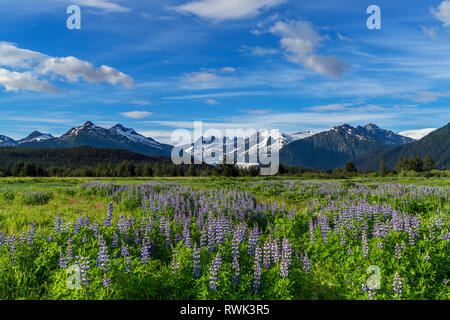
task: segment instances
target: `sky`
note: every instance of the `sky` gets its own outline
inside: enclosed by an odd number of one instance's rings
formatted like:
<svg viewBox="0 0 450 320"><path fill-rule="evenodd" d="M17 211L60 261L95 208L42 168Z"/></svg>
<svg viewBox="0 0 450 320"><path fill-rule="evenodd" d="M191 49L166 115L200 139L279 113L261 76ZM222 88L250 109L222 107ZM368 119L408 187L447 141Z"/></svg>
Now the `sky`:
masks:
<svg viewBox="0 0 450 320"><path fill-rule="evenodd" d="M15 0L0 0L0 133L18 140L36 130L57 136L89 120L105 128L120 123L150 137L169 144L172 130L185 128L191 131L195 121L203 121L203 128L277 129L287 133L330 128L340 124L361 125L372 123L395 132L427 128L438 128L448 123L450 118L450 1L425 0L326 0L304 1L286 0ZM79 5L82 29L69 29L66 22L71 15L66 9L71 5ZM381 29L368 29L366 21L372 15L366 9L371 5L378 5L381 13Z"/></svg>

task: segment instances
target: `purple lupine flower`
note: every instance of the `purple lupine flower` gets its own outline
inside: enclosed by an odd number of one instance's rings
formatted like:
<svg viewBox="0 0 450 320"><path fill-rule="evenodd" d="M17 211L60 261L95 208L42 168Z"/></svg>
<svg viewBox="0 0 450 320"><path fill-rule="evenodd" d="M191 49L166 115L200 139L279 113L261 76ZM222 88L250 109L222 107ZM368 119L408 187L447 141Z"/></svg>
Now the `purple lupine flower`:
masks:
<svg viewBox="0 0 450 320"><path fill-rule="evenodd" d="M201 259L200 253L200 249L199 249L196 244L193 250L193 269L194 279L197 279L201 277L201 262L200 257Z"/></svg>
<svg viewBox="0 0 450 320"><path fill-rule="evenodd" d="M414 232L412 228L410 227L408 230L409 242L407 243L411 246L414 246L415 244Z"/></svg>
<svg viewBox="0 0 450 320"><path fill-rule="evenodd" d="M88 286L90 282L89 275L89 262L87 257L80 257L80 261L79 265L81 274L82 285L85 287L87 287Z"/></svg>
<svg viewBox="0 0 450 320"><path fill-rule="evenodd" d="M277 264L279 260L279 241L278 239L274 239L272 243L272 251L271 249L272 255L272 262L273 264Z"/></svg>
<svg viewBox="0 0 450 320"><path fill-rule="evenodd" d="M113 233L112 246L114 248L118 248L119 244L118 245L119 240L118 236L116 232Z"/></svg>
<svg viewBox="0 0 450 320"><path fill-rule="evenodd" d="M61 227L61 219L59 214L57 214L54 220L54 231L55 235L60 231Z"/></svg>
<svg viewBox="0 0 450 320"><path fill-rule="evenodd" d="M221 258L218 252L217 254L210 266L209 288L211 290L217 291L218 284L217 281L217 273L218 271L221 267Z"/></svg>
<svg viewBox="0 0 450 320"><path fill-rule="evenodd" d="M346 234L344 228L339 228L340 238L340 242L341 246L345 247L346 243Z"/></svg>
<svg viewBox="0 0 450 320"><path fill-rule="evenodd" d="M398 271L395 275L393 282L394 299L401 299L402 297L403 282L398 273Z"/></svg>
<svg viewBox="0 0 450 320"><path fill-rule="evenodd" d="M103 221L103 225L106 227L110 227L112 222L113 208L113 203L109 203L107 209L107 218Z"/></svg>
<svg viewBox="0 0 450 320"><path fill-rule="evenodd" d="M67 241L68 245L66 249L66 261L68 262L72 260L73 259L72 242L72 238L69 236Z"/></svg>
<svg viewBox="0 0 450 320"><path fill-rule="evenodd" d="M240 275L239 252L240 238L239 230L237 230L234 234L232 242L232 268L234 271L232 278L232 284L235 288L238 286Z"/></svg>
<svg viewBox="0 0 450 320"><path fill-rule="evenodd" d="M232 278L232 284L235 289L238 285L240 277L240 270L239 259L238 255L234 255L236 256L233 256L232 268L234 271Z"/></svg>
<svg viewBox="0 0 450 320"><path fill-rule="evenodd" d="M201 232L200 245L200 249L202 249L206 247L207 243L207 233L206 224L204 224L202 229Z"/></svg>
<svg viewBox="0 0 450 320"><path fill-rule="evenodd" d="M99 236L99 249L97 257L97 267L100 267L101 271L105 273L109 271L110 264L108 252L107 254L107 247L105 242L101 236Z"/></svg>
<svg viewBox="0 0 450 320"><path fill-rule="evenodd" d="M16 259L17 261L16 254L16 238L13 236L11 236L9 240L9 249L11 264L11 266L15 266L16 264Z"/></svg>
<svg viewBox="0 0 450 320"><path fill-rule="evenodd" d="M142 239L141 254L141 264L147 264L150 259L149 255L150 247L150 240L148 236L145 236L143 240Z"/></svg>
<svg viewBox="0 0 450 320"><path fill-rule="evenodd" d="M429 239L433 242L434 242L436 238L435 235L435 230L434 225L431 225L430 223L429 228Z"/></svg>
<svg viewBox="0 0 450 320"><path fill-rule="evenodd" d="M97 238L99 235L99 225L96 221L94 224L90 226L90 229Z"/></svg>
<svg viewBox="0 0 450 320"><path fill-rule="evenodd" d="M306 252L305 255L303 258L303 272L307 274L311 269L311 263L309 258Z"/></svg>
<svg viewBox="0 0 450 320"><path fill-rule="evenodd" d="M272 256L271 249L271 241L265 241L264 246L264 253L263 264L264 268L269 269L271 265L271 254Z"/></svg>
<svg viewBox="0 0 450 320"><path fill-rule="evenodd" d="M283 279L284 278L288 277L289 273L289 268L291 264L291 246L289 242L286 237L283 239L282 252L282 259L280 267L280 275Z"/></svg>
<svg viewBox="0 0 450 320"><path fill-rule="evenodd" d="M86 243L88 240L85 234L82 239L82 243Z"/></svg>
<svg viewBox="0 0 450 320"><path fill-rule="evenodd" d="M428 251L427 251L425 256L424 259L425 261L429 261L430 259L430 257Z"/></svg>
<svg viewBox="0 0 450 320"><path fill-rule="evenodd" d="M127 273L131 273L131 258L129 256L129 250L128 245L124 245L122 242L121 255L121 257L125 257L126 259L126 267Z"/></svg>
<svg viewBox="0 0 450 320"><path fill-rule="evenodd" d="M47 238L47 242L52 242L53 241L53 237L51 233L50 233Z"/></svg>
<svg viewBox="0 0 450 320"><path fill-rule="evenodd" d="M186 224L184 229L183 231L184 243L186 248L191 248L192 244L190 234L190 232L188 224Z"/></svg>
<svg viewBox="0 0 450 320"><path fill-rule="evenodd" d="M399 243L396 243L395 250L395 258L399 260L400 259L402 258L402 254L401 247L397 244Z"/></svg>
<svg viewBox="0 0 450 320"><path fill-rule="evenodd" d="M180 267L180 263L178 257L178 252L175 250L173 250L172 261L172 274L174 274L175 275L178 271Z"/></svg>
<svg viewBox="0 0 450 320"><path fill-rule="evenodd" d="M214 221L211 215L209 215L208 224L208 247L209 251L214 252L215 250L215 230Z"/></svg>
<svg viewBox="0 0 450 320"><path fill-rule="evenodd" d="M67 267L67 260L66 256L63 255L62 250L60 247L60 254L59 263L59 267L62 269L66 269Z"/></svg>
<svg viewBox="0 0 450 320"><path fill-rule="evenodd" d="M27 242L28 246L32 246L34 244L34 240L36 233L36 226L34 222L33 221L30 227L30 231L27 234Z"/></svg>
<svg viewBox="0 0 450 320"><path fill-rule="evenodd" d="M138 229L135 228L134 231L134 238L135 244L139 244L140 240L139 233Z"/></svg>
<svg viewBox="0 0 450 320"><path fill-rule="evenodd" d="M258 245L255 250L254 263L254 271L253 288L253 292L257 294L258 293L259 293L261 282L261 264L260 266L261 258L261 249Z"/></svg>
<svg viewBox="0 0 450 320"><path fill-rule="evenodd" d="M363 231L362 236L362 245L363 255L366 259L369 255L369 251L368 247L367 236L365 231Z"/></svg>
<svg viewBox="0 0 450 320"><path fill-rule="evenodd" d="M436 218L435 221L435 225L437 229L437 230L441 230L442 229L442 225L443 219L441 218Z"/></svg>
<svg viewBox="0 0 450 320"><path fill-rule="evenodd" d="M383 249L383 242L380 240L378 240L377 245L378 250L379 249Z"/></svg>
<svg viewBox="0 0 450 320"><path fill-rule="evenodd" d="M111 283L111 280L107 275L105 271L103 278L103 287L107 289L109 288Z"/></svg>

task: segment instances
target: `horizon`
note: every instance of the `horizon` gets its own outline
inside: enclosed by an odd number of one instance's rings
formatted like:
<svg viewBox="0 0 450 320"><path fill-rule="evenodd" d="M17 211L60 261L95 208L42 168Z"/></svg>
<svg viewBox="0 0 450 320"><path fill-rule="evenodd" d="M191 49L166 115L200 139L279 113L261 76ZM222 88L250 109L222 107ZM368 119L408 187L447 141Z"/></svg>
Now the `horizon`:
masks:
<svg viewBox="0 0 450 320"><path fill-rule="evenodd" d="M283 133L323 130L346 123L353 126L371 122L397 133L406 131L443 127L442 119L450 119L450 92L444 83L450 78L450 65L446 56L450 43L449 1L377 1L381 11L381 30L371 30L366 27L368 3L338 0L303 3L287 0L250 1L245 5L232 2L225 8L220 0L169 0L164 4L141 1L126 1L46 0L37 4L30 0L20 2L8 1L0 25L0 133L16 140L25 137L34 130L58 136L88 120L106 128L119 123L159 142L170 143L170 134L177 129L192 129L194 121L201 121L209 128L277 129ZM74 4L81 8L81 30L69 30L66 25L68 6Z"/></svg>

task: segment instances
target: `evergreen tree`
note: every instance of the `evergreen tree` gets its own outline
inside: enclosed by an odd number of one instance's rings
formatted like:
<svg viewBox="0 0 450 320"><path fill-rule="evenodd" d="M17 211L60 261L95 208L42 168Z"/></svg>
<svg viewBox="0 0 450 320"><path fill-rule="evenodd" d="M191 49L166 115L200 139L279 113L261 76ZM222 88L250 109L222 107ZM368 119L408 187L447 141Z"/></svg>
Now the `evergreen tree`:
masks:
<svg viewBox="0 0 450 320"><path fill-rule="evenodd" d="M386 176L387 172L386 165L385 167L385 162L384 158L380 158L380 166L379 175L382 177Z"/></svg>
<svg viewBox="0 0 450 320"><path fill-rule="evenodd" d="M423 166L423 170L426 171L430 171L434 169L435 169L435 164L431 156L427 155L424 159Z"/></svg>

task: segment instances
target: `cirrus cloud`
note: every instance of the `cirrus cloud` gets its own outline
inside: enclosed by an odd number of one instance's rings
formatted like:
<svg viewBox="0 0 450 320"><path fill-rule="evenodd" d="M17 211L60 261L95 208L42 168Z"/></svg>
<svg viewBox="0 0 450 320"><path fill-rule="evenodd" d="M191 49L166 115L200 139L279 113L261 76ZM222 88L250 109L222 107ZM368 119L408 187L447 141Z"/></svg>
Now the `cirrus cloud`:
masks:
<svg viewBox="0 0 450 320"><path fill-rule="evenodd" d="M125 112L119 113L121 116L132 119L142 119L151 115L153 114L151 112L143 111L131 111L129 112Z"/></svg>
<svg viewBox="0 0 450 320"><path fill-rule="evenodd" d="M175 10L181 13L187 13L196 15L206 19L221 21L226 20L232 20L255 16L261 13L265 9L277 6L287 1L285 0L248 0L244 1L240 0L199 0L197 1L192 1L182 5L174 7Z"/></svg>

